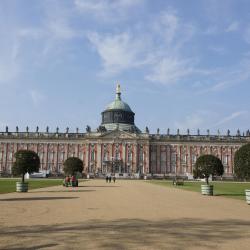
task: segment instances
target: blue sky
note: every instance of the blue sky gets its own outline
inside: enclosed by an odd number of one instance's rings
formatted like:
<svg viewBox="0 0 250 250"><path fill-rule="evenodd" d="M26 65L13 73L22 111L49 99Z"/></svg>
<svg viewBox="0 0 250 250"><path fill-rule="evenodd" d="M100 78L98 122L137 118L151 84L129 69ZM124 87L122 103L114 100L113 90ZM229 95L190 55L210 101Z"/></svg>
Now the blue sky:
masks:
<svg viewBox="0 0 250 250"><path fill-rule="evenodd" d="M116 82L121 84L123 100L127 102L136 114L135 119L137 126L143 130L147 125L153 134L159 126L161 133L166 133L168 127L174 133L178 128L184 133L188 128L194 134L199 127L204 134L208 128L214 133L219 129L223 133L230 128L232 135L239 128L242 132L250 128L250 2L246 0L172 0L50 0L0 0L0 130L4 130L7 124L12 131L17 124L22 131L28 125L32 131L38 125L42 131L48 125L53 132L58 125L62 132L68 126L72 132L77 127L84 132L87 124L95 129L101 122L101 113L107 104L113 100Z"/></svg>

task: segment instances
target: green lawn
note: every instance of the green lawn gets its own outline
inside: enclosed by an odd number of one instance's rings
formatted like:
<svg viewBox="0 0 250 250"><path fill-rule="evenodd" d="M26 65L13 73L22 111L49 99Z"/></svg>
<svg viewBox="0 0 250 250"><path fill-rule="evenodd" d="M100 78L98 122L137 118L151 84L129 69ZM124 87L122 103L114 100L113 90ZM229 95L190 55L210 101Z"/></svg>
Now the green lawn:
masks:
<svg viewBox="0 0 250 250"><path fill-rule="evenodd" d="M250 189L250 184L249 182L245 183L235 182L210 182L210 184L214 185L214 195L219 196L245 200L245 189ZM200 189L201 184L205 184L202 182L197 182L185 181L183 186L174 186L172 185L172 181L160 180L151 180L153 181L148 181L151 183L161 185L172 188L176 188L190 191L201 192L201 187Z"/></svg>
<svg viewBox="0 0 250 250"><path fill-rule="evenodd" d="M27 181L29 184L29 189L33 189L47 187L59 185L63 184L62 183L62 179L33 179ZM21 180L19 179L6 179L2 178L1 180L0 178L0 194L14 192L16 191L16 182Z"/></svg>

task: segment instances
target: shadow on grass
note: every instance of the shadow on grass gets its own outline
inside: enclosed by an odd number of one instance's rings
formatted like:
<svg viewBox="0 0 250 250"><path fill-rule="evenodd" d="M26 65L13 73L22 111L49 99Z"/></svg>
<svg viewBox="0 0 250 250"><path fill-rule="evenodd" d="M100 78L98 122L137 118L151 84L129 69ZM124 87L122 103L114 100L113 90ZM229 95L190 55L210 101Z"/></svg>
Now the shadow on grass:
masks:
<svg viewBox="0 0 250 250"><path fill-rule="evenodd" d="M77 249L81 244L86 249L172 249L188 249L218 248L224 243L232 242L236 239L240 241L244 240L249 240L250 234L250 221L236 220L224 219L226 220L214 220L192 219L181 218L179 219L173 219L157 221L133 219L125 219L110 221L102 221L98 220L86 221L82 223L70 224L42 225L15 227L2 227L0 233L0 238L5 239L6 236L9 240L3 241L6 249L15 250L16 238L20 247L27 246L36 248L37 239L39 239L39 244L46 244L50 243L57 244L59 249Z"/></svg>
<svg viewBox="0 0 250 250"><path fill-rule="evenodd" d="M61 200L72 199L76 199L80 197L25 197L23 198L12 198L0 199L1 203L3 201L33 201L48 200Z"/></svg>
<svg viewBox="0 0 250 250"><path fill-rule="evenodd" d="M214 196L234 196L245 197L245 194L239 193L221 193L219 194L214 194Z"/></svg>
<svg viewBox="0 0 250 250"><path fill-rule="evenodd" d="M40 249L54 247L58 245L56 244L44 244L42 245L38 245L30 247L29 246L25 246L25 248L23 247L16 247L10 249L12 250L29 250ZM2 248L2 250L9 250L9 248Z"/></svg>
<svg viewBox="0 0 250 250"><path fill-rule="evenodd" d="M80 186L83 187L87 187L100 188L116 188L121 186L106 186L102 185L104 186L100 185L98 186ZM108 184L107 183L107 185L108 185Z"/></svg>
<svg viewBox="0 0 250 250"><path fill-rule="evenodd" d="M52 190L50 191L37 191L31 193L72 193L87 192L93 192L97 190L81 190L75 189L73 190L61 190L55 191L57 190L53 191Z"/></svg>

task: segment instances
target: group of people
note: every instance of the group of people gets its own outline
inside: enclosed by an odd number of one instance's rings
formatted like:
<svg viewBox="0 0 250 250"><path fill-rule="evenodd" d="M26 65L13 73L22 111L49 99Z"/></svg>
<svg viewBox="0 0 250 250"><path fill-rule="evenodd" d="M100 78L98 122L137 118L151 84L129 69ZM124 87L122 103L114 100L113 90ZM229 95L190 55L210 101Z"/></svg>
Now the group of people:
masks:
<svg viewBox="0 0 250 250"><path fill-rule="evenodd" d="M114 175L112 178L111 174L109 177L107 174L106 179L106 183L110 182L108 183L111 183L112 179L113 179L114 184L116 182L116 178Z"/></svg>
<svg viewBox="0 0 250 250"><path fill-rule="evenodd" d="M76 187L78 186L78 182L77 178L73 175L70 177L71 176L66 176L63 182L63 186L69 187L68 186Z"/></svg>

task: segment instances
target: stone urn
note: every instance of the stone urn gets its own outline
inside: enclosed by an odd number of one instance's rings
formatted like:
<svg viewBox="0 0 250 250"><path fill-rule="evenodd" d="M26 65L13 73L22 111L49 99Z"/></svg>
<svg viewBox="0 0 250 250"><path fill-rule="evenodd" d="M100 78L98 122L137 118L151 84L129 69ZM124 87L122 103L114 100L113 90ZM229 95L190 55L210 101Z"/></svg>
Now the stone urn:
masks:
<svg viewBox="0 0 250 250"><path fill-rule="evenodd" d="M250 189L246 189L245 191L246 197L246 201L249 206L250 204Z"/></svg>
<svg viewBox="0 0 250 250"><path fill-rule="evenodd" d="M207 195L212 196L213 194L213 185L209 185L205 184L206 185L201 185L201 191L202 195Z"/></svg>
<svg viewBox="0 0 250 250"><path fill-rule="evenodd" d="M28 183L26 182L17 182L16 185L16 192L28 192Z"/></svg>

